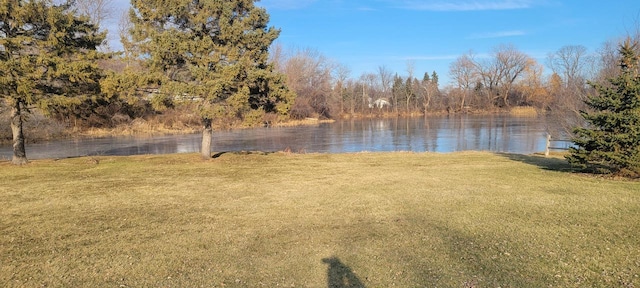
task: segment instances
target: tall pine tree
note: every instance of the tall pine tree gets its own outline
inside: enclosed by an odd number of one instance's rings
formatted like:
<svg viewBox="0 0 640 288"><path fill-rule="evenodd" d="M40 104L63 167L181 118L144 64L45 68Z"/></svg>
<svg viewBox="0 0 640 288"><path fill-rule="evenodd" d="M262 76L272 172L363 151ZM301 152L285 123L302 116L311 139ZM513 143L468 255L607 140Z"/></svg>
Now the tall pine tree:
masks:
<svg viewBox="0 0 640 288"><path fill-rule="evenodd" d="M187 96L198 103L197 111L201 117L203 126L201 153L204 158L211 158L212 121L216 119L227 119L245 116L253 111L275 112L281 114L287 113L295 95L286 88L283 76L275 73L272 66L268 62L268 49L280 32L276 29L267 27L269 17L265 9L256 7L253 0L132 0L132 8L130 16L133 27L131 31L132 46L137 48L141 58L146 59L147 69L159 79L160 91L155 95L171 99Z"/></svg>
<svg viewBox="0 0 640 288"><path fill-rule="evenodd" d="M99 81L102 75L95 61L100 55L96 50L105 38L105 33L98 33L98 27L90 22L87 17L78 17L72 9L72 0L62 3L49 0L5 0L0 3L0 96L11 109L11 127L13 135L13 152L12 163L20 165L27 163L23 125L31 108L37 105L42 107L68 105L79 102L81 97L90 97L99 93Z"/></svg>
<svg viewBox="0 0 640 288"><path fill-rule="evenodd" d="M635 49L637 44L627 40L619 47L620 61L620 73L617 77L610 79L606 85L593 83L589 84L597 91L596 95L591 95L586 102L592 111L581 113L588 125L574 130L575 136L573 140L577 147L570 149L570 154L567 158L571 164L591 172L598 173L614 174L634 178L640 177L640 76L638 72L639 58Z"/></svg>

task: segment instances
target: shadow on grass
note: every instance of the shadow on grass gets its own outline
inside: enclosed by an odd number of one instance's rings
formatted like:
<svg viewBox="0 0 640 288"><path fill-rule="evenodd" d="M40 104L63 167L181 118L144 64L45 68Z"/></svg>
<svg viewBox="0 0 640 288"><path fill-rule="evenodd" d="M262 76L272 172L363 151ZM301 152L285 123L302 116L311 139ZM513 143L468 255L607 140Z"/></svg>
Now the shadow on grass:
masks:
<svg viewBox="0 0 640 288"><path fill-rule="evenodd" d="M552 157L548 157L533 155L514 154L508 153L497 153L497 155L504 157L510 160L516 161L531 165L537 166L542 169L546 170L564 172L575 172L571 166L566 159L562 158Z"/></svg>
<svg viewBox="0 0 640 288"><path fill-rule="evenodd" d="M329 265L327 269L327 278L328 288L364 288L364 285L351 269L351 268L342 263L337 257L331 257L322 259L322 263L323 262Z"/></svg>
<svg viewBox="0 0 640 288"><path fill-rule="evenodd" d="M555 280L537 266L535 259L519 259L510 255L530 255L531 252L512 244L513 240L507 235L499 233L489 236L480 236L463 230L453 229L445 226L441 226L436 228L442 238L448 246L447 253L451 259L455 259L460 275L460 284L465 287L542 287L541 283L555 284ZM552 285L558 287L563 285Z"/></svg>
<svg viewBox="0 0 640 288"><path fill-rule="evenodd" d="M225 154L245 155L252 155L250 154L257 155L267 155L272 154L277 152L252 151L225 151L221 152L213 153L212 158L218 158Z"/></svg>

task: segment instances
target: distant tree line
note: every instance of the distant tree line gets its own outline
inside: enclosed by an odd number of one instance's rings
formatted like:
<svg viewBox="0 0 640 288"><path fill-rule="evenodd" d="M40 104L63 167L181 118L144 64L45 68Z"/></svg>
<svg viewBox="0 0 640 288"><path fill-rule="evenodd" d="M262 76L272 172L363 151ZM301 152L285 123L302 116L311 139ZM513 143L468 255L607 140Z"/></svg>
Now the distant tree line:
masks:
<svg viewBox="0 0 640 288"><path fill-rule="evenodd" d="M287 76L287 85L298 94L290 115L295 118L319 117L324 118L337 118L355 116L388 114L393 115L408 115L438 113L463 113L479 111L485 112L505 110L518 106L532 107L549 116L557 126L557 130L570 133L572 128L583 123L580 111L588 108L585 102L588 94L596 92L586 81L602 83L619 73L616 66L620 57L617 48L619 40L609 40L597 51L589 52L584 46L572 45L560 47L557 51L550 53L542 63L511 45L500 45L494 48L489 55L477 55L471 52L461 55L450 64L448 75L451 83L440 83L437 71L415 73L412 63L408 63L406 71L400 74L380 65L376 72L364 73L356 78L349 77L349 68L332 61L313 49L286 49L277 44L272 50L271 59L277 70ZM371 104L380 98L390 104L382 107ZM635 41L640 40L639 34L632 37Z"/></svg>

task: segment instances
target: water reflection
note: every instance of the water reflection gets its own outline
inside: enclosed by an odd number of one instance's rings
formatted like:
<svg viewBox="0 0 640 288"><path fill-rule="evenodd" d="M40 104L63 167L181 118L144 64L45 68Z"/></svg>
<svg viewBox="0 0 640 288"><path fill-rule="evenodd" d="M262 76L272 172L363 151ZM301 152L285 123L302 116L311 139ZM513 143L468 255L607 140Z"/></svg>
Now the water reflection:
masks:
<svg viewBox="0 0 640 288"><path fill-rule="evenodd" d="M340 121L312 127L297 127L263 128L228 131L215 131L212 151L246 151L251 150L336 153L368 151L416 151L449 152L469 150L481 150L527 154L544 151L545 139L544 120L535 118L521 118L505 116L488 116L457 115L437 117L385 119L365 119ZM123 155L146 154L187 153L200 151L200 135L173 135L157 137L121 137L56 141L27 145L27 155L30 159L45 158L58 158L91 155ZM0 146L0 158L10 159L12 153L10 145Z"/></svg>

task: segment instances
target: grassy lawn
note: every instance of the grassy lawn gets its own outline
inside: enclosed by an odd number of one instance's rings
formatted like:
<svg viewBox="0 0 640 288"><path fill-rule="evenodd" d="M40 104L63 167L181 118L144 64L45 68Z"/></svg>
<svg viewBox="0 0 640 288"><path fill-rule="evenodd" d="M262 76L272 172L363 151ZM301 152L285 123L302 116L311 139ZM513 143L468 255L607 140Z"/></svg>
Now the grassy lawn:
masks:
<svg viewBox="0 0 640 288"><path fill-rule="evenodd" d="M640 182L617 181L569 173L563 159L476 152L445 154L423 153L290 154L248 155L226 154L205 162L195 154L84 158L32 161L28 166L18 167L0 161L0 286L9 287L359 287L640 287Z"/></svg>

